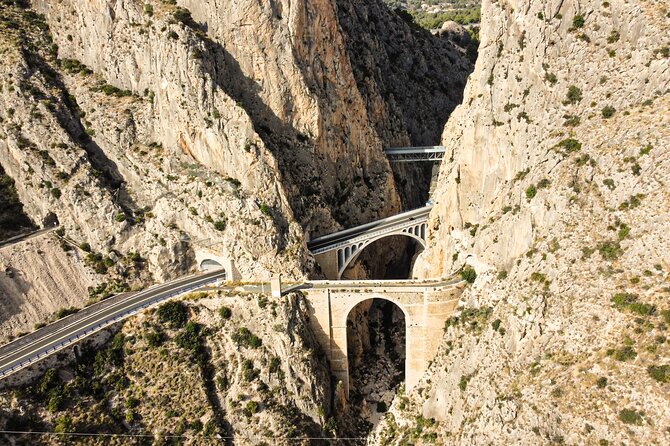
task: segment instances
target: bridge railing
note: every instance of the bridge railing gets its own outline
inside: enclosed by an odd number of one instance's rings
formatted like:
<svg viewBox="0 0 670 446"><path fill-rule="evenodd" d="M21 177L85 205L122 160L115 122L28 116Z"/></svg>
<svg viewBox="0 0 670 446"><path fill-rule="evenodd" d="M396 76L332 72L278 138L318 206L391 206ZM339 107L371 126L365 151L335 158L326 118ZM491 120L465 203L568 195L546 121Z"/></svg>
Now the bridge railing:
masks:
<svg viewBox="0 0 670 446"><path fill-rule="evenodd" d="M396 232L400 230L414 226L418 224L426 223L428 220L428 215L424 216L418 217L410 221L404 222L379 230L373 231L369 231L359 235L318 248L311 249L312 254L319 254L337 249L346 246L365 241L379 236Z"/></svg>
<svg viewBox="0 0 670 446"><path fill-rule="evenodd" d="M308 247L312 253L316 253L316 250L320 250L325 247L335 243L344 242L355 238L359 236L363 236L373 233L375 229L382 225L393 225L393 228L398 229L394 224L395 221L399 225L405 222L415 222L420 219L428 216L434 205L430 202L426 206L389 217L347 229L313 239L307 243Z"/></svg>
<svg viewBox="0 0 670 446"><path fill-rule="evenodd" d="M399 147L383 149L390 162L410 162L433 161L438 161L443 159L446 148L445 146L428 146L424 147Z"/></svg>

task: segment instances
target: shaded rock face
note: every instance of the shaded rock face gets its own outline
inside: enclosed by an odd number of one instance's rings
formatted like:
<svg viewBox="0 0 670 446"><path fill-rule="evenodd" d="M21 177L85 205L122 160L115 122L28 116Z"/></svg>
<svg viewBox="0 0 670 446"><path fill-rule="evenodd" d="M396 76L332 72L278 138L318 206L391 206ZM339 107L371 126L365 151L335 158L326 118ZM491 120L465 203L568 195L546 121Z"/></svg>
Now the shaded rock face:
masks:
<svg viewBox="0 0 670 446"><path fill-rule="evenodd" d="M376 1L351 0L337 2L340 23L344 32L347 52L353 66L357 86L363 97L369 119L385 147L438 145L446 120L455 107L461 102L466 80L473 68L464 51L449 41L436 37L412 23L406 23L401 16ZM422 206L428 198L432 164L428 163L412 164L399 164L392 166L403 209L411 209Z"/></svg>
<svg viewBox="0 0 670 446"><path fill-rule="evenodd" d="M214 246L232 259L243 277L258 277L275 271L298 278L313 269L304 245L304 232L312 237L398 212L403 207L414 207L425 171L422 167L397 176L404 184L399 188L381 148L387 145L432 143L436 139L445 118L458 101L470 66L458 49L404 23L380 3L316 0L258 2L184 1L177 6L154 1L51 2L36 0L31 5L43 18L18 6L4 10L19 27L7 29L4 42L13 55L4 59L2 101L11 114L3 115L2 164L18 184L17 192L29 216L37 222L53 213L76 240L89 242L97 250L138 248L147 258L156 278L169 278L191 267L194 250Z"/></svg>
<svg viewBox="0 0 670 446"><path fill-rule="evenodd" d="M339 415L342 426L346 425L352 436L367 435L372 427L378 424L385 411L392 403L398 389L404 380L406 351L406 327L405 317L401 309L391 302L380 299L372 299L356 306L351 312L347 320L347 338L350 379L350 402L345 413Z"/></svg>
<svg viewBox="0 0 670 446"><path fill-rule="evenodd" d="M434 435L438 444L568 444L667 443L670 418L667 379L661 372L670 354L667 338L670 308L668 304L670 195L666 186L670 168L667 146L670 139L670 59L666 47L670 37L667 2L484 1L479 57L466 89L463 104L452 114L442 136L449 153L442 165L430 225L429 248L421 255L413 272L424 277L445 276L467 262L477 270L476 282L463 294L461 311L447 323L443 345L421 384L410 395L410 412L394 406L388 419L377 429L379 444L400 444L414 435L418 415L436 420L420 427L425 435Z"/></svg>

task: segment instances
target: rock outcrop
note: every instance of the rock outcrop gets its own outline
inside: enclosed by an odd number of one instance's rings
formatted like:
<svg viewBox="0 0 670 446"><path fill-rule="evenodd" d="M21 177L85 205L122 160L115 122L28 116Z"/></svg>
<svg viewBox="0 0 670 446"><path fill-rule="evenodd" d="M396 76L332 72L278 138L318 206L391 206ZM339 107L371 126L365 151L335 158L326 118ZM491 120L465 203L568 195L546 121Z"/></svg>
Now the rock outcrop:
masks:
<svg viewBox="0 0 670 446"><path fill-rule="evenodd" d="M431 218L429 248L421 255L414 273L423 276L445 276L467 262L477 270L477 279L463 297L463 310L448 323L442 348L425 379L411 396L413 408L408 412L396 405L378 433L392 442L425 434L447 444L638 444L661 444L669 442L668 331L670 316L668 301L670 196L666 184L670 171L667 146L670 141L670 71L668 7L664 2L484 1L478 62L466 88L464 102L451 117L442 135L449 154L442 167Z"/></svg>

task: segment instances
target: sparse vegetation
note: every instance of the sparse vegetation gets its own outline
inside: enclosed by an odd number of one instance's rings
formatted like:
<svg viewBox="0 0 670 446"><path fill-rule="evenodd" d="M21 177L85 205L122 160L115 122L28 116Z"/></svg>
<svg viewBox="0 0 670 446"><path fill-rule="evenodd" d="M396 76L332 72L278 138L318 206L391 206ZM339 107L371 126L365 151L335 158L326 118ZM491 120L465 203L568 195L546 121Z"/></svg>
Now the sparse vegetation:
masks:
<svg viewBox="0 0 670 446"><path fill-rule="evenodd" d="M619 258L623 254L623 250L620 245L619 241L606 241L598 244L597 249L601 256L605 260L615 260Z"/></svg>
<svg viewBox="0 0 670 446"><path fill-rule="evenodd" d="M537 193L537 187L533 184L532 184L525 190L525 194L528 201L532 200L536 195Z"/></svg>
<svg viewBox="0 0 670 446"><path fill-rule="evenodd" d="M474 268L467 266L461 270L460 274L462 279L471 284L476 280L477 274Z"/></svg>
<svg viewBox="0 0 670 446"><path fill-rule="evenodd" d="M160 306L157 310L157 316L160 322L164 323L173 328L181 328L186 324L188 317L188 310L185 304L180 301L170 301Z"/></svg>
<svg viewBox="0 0 670 446"><path fill-rule="evenodd" d="M627 424L642 425L642 414L636 410L632 409L624 408L619 413L619 418L623 423Z"/></svg>
<svg viewBox="0 0 670 446"><path fill-rule="evenodd" d="M650 377L657 381L662 383L666 383L670 382L670 365L664 365L658 366L652 365L647 368L648 373Z"/></svg>
<svg viewBox="0 0 670 446"><path fill-rule="evenodd" d="M254 349L258 348L262 345L262 341L246 327L240 327L232 336L233 341L238 345L241 346Z"/></svg>
<svg viewBox="0 0 670 446"><path fill-rule="evenodd" d="M575 104L581 101L583 97L582 90L577 87L573 85L569 86L568 91L566 95L566 103L569 104Z"/></svg>
<svg viewBox="0 0 670 446"><path fill-rule="evenodd" d="M612 117L616 111L616 110L614 107L610 106L605 106L602 110L602 114L603 118L607 119Z"/></svg>

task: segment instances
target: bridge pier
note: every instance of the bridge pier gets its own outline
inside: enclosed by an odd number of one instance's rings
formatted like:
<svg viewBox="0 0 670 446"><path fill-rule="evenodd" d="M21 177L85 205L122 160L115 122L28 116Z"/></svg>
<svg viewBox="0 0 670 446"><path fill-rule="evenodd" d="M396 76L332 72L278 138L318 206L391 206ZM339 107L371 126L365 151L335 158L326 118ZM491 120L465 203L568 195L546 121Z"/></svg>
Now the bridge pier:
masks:
<svg viewBox="0 0 670 446"><path fill-rule="evenodd" d="M306 295L310 310L310 323L319 343L325 352L330 363L331 371L348 400L351 386L348 355L347 321L350 313L359 303L375 298L382 299L395 303L405 314L406 335L406 350L405 379L406 389L410 390L418 383L435 355L442 339L445 321L453 314L463 289L463 284L421 287L416 285L398 286L397 282L393 286L364 288L351 285L357 282L339 282L336 288L312 288L303 290Z"/></svg>

